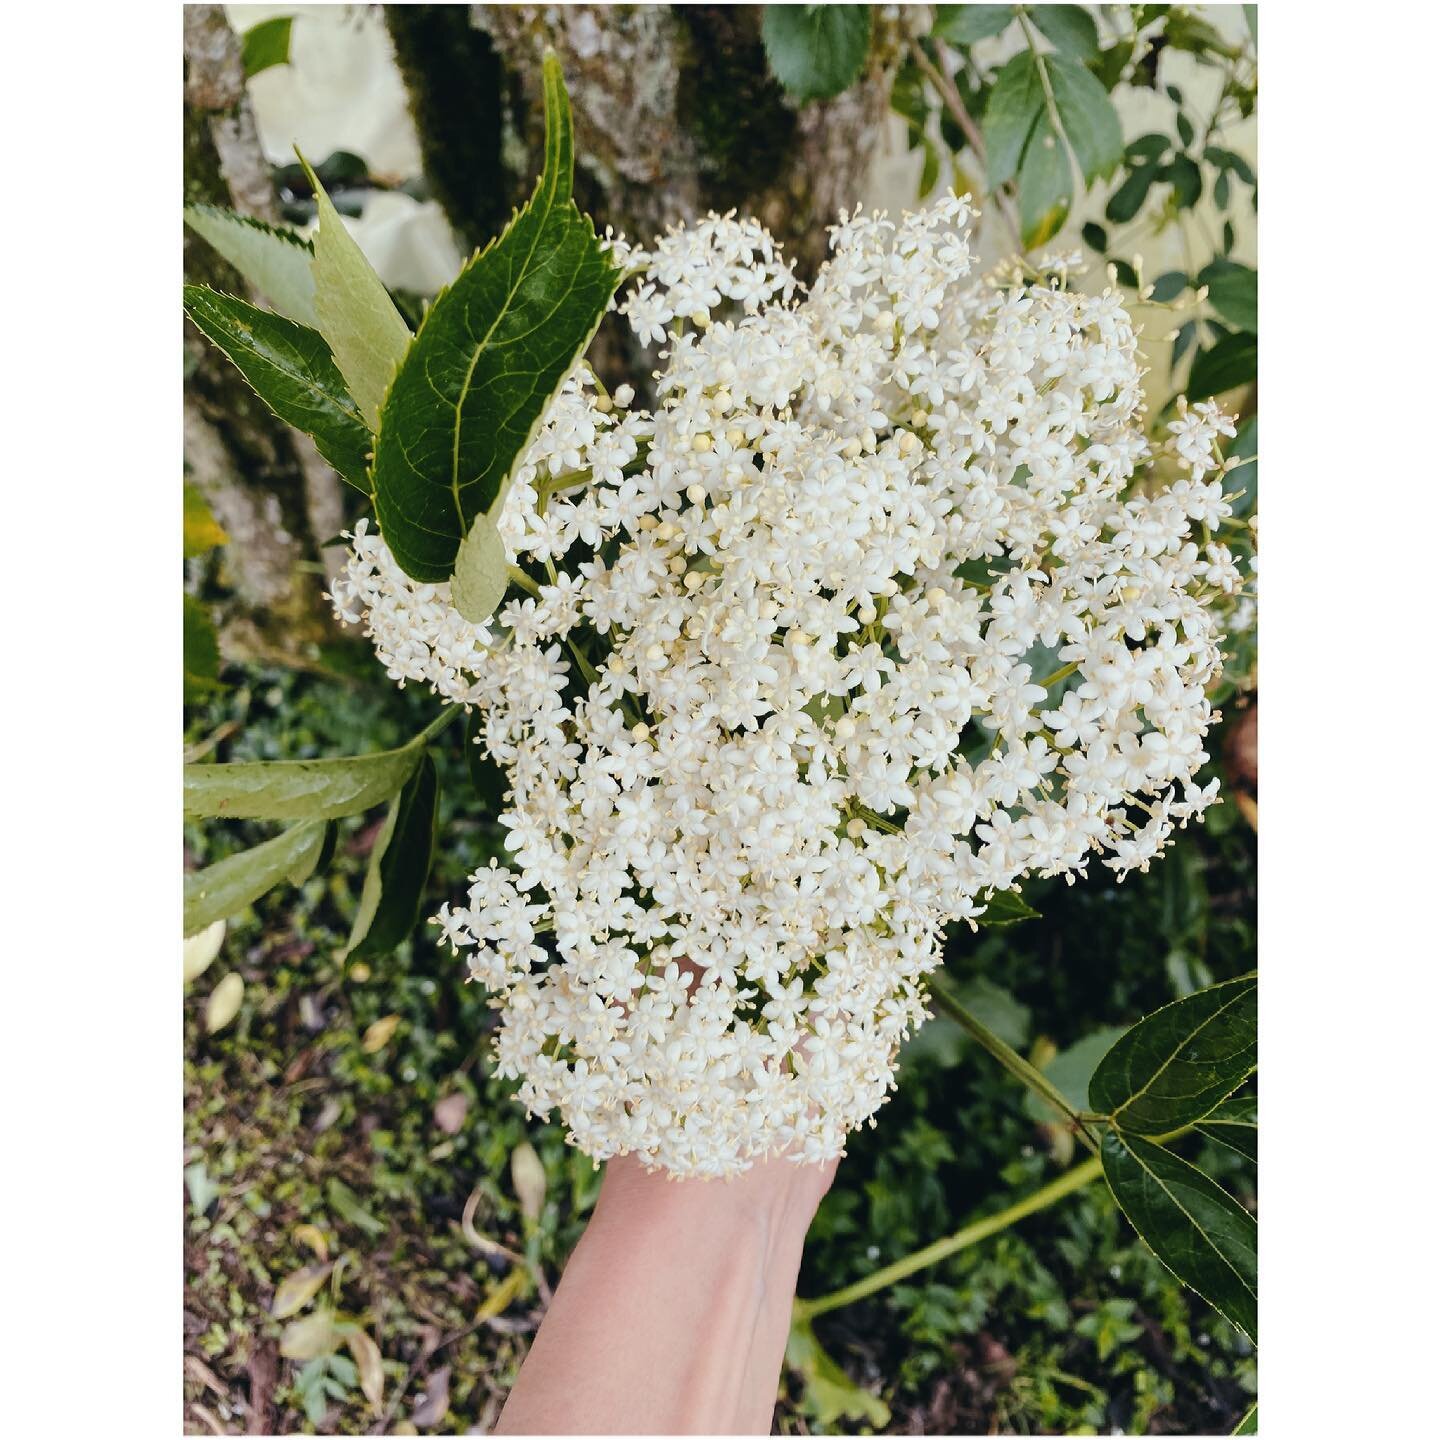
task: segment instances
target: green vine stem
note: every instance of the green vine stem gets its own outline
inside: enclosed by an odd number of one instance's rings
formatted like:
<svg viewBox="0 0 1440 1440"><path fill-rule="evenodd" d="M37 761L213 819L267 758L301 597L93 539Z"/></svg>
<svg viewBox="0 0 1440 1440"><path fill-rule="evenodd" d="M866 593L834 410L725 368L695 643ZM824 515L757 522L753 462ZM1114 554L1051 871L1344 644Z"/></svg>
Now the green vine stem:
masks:
<svg viewBox="0 0 1440 1440"><path fill-rule="evenodd" d="M805 1320L852 1303L1010 1227L1021 1219L1088 1185L1102 1174L1099 1157L1091 1157L1006 1209L964 1227L958 1231L906 1256L846 1287L815 1299L795 1299L793 1313L795 1320Z"/></svg>
<svg viewBox="0 0 1440 1440"><path fill-rule="evenodd" d="M948 980L937 975L932 977L930 988L937 1005L954 1019L994 1058L1016 1078L1040 1096L1067 1120L1084 1145L1094 1154L1098 1154L1098 1145L1079 1115L1053 1083L967 1010L950 988Z"/></svg>

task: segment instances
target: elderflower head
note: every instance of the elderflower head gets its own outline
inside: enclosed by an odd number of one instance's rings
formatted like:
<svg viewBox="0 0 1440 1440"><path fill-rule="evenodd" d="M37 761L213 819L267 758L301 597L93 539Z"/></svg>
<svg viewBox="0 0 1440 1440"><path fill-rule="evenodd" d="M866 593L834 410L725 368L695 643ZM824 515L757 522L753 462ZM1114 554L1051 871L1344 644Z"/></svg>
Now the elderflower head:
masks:
<svg viewBox="0 0 1440 1440"><path fill-rule="evenodd" d="M665 344L653 413L602 402L583 366L558 394L517 472L499 525L514 562L548 578L477 627L450 607L447 586L412 583L362 525L334 600L342 616L363 620L389 673L480 712L479 741L508 774L505 867L491 862L436 919L498 1008L497 1064L532 1113L560 1112L573 1142L598 1159L629 1152L678 1174L727 1175L780 1148L802 1161L832 1157L893 1089L897 1049L925 1017L925 976L939 961L942 932L1027 876L1142 869L1216 793L1195 783L1212 714L1205 690L1221 664L1216 596L1240 589L1228 552L1205 533L1226 517L1216 440L1234 430L1213 404L1192 406L1171 429L1182 478L1167 489L1131 485L1148 460L1134 332L1117 294L971 279L967 201L952 197L919 216L846 215L833 231L831 259L806 295L757 224L716 216L627 254L643 274L620 308L641 339Z"/></svg>

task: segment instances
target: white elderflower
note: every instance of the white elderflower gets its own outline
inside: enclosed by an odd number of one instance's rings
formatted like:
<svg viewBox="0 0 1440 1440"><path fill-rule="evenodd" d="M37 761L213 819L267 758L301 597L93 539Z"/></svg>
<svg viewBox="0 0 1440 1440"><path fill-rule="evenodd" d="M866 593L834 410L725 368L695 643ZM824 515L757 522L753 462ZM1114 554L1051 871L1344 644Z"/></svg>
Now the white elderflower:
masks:
<svg viewBox="0 0 1440 1440"><path fill-rule="evenodd" d="M641 340L662 347L653 413L624 386L606 401L581 365L554 400L516 472L499 525L512 561L534 574L538 594L511 599L486 625L470 626L449 605L448 587L412 583L362 522L332 599L342 618L363 623L389 673L480 712L479 741L507 773L505 867L491 863L435 921L499 1010L496 1062L531 1112L559 1112L573 1142L598 1159L629 1152L678 1174L727 1175L780 1148L803 1160L831 1158L888 1097L900 1044L926 1017L925 985L947 924L974 921L994 894L1032 875L1083 875L1093 857L1120 873L1145 866L1218 796L1196 782L1212 714L1205 692L1222 666L1219 597L1240 593L1243 578L1216 531L1229 517L1218 445L1235 427L1211 402L1181 410L1168 445L1182 477L1165 490L1150 473L1135 335L1118 293L1075 295L1061 283L1077 256L1050 256L1045 284L972 280L968 202L952 196L919 216L845 215L832 231L832 258L806 294L761 226L729 215L672 230L646 251L612 240L639 274L619 308Z"/></svg>

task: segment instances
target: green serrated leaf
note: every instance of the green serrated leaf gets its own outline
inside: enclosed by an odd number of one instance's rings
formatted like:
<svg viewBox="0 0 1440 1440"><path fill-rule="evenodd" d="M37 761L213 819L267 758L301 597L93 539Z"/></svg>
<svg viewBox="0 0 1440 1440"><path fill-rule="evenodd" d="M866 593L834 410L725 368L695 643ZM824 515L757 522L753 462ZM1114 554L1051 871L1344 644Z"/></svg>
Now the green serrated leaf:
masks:
<svg viewBox="0 0 1440 1440"><path fill-rule="evenodd" d="M185 223L231 264L277 311L300 324L315 328L314 283L311 271L312 249L310 242L288 228L276 227L227 209L193 203L183 209Z"/></svg>
<svg viewBox="0 0 1440 1440"><path fill-rule="evenodd" d="M1203 1172L1150 1141L1110 1129L1102 1138L1101 1157L1105 1177L1123 1213L1165 1267L1204 1298L1253 1342L1257 1341L1257 1230L1255 1218Z"/></svg>
<svg viewBox="0 0 1440 1440"><path fill-rule="evenodd" d="M509 583L507 551L495 522L487 514L481 513L476 516L457 553L454 572L451 578L451 600L457 611L468 621L477 625L489 619L503 598Z"/></svg>
<svg viewBox="0 0 1440 1440"><path fill-rule="evenodd" d="M184 887L184 929L187 936L221 919L232 917L283 880L298 885L308 878L324 855L329 827L324 821L313 820L294 825L270 840L185 876Z"/></svg>
<svg viewBox="0 0 1440 1440"><path fill-rule="evenodd" d="M872 25L870 6L838 4L766 5L762 25L762 39L772 73L788 93L801 102L835 97L855 81L863 69L869 49Z"/></svg>
<svg viewBox="0 0 1440 1440"><path fill-rule="evenodd" d="M1041 115L1026 145L1019 176L1021 239L1025 248L1030 249L1043 244L1059 232L1069 214L1072 191L1072 175L1070 157L1046 116Z"/></svg>
<svg viewBox="0 0 1440 1440"><path fill-rule="evenodd" d="M396 795L417 767L429 732L424 732L400 748L361 756L318 760L186 765L184 776L184 813L187 818L233 818L289 820L332 819L364 811Z"/></svg>
<svg viewBox="0 0 1440 1440"><path fill-rule="evenodd" d="M346 390L344 381L319 333L282 316L202 286L184 286L185 309L193 322L234 364L266 405L282 420L312 436L322 456L350 483L368 492L366 473L371 437Z"/></svg>
<svg viewBox="0 0 1440 1440"><path fill-rule="evenodd" d="M1016 11L1014 5L983 5L960 4L937 6L933 34L951 43L966 46L1002 33L1015 17Z"/></svg>
<svg viewBox="0 0 1440 1440"><path fill-rule="evenodd" d="M400 794L392 802L384 826L371 852L357 912L344 956L371 957L388 953L412 933L417 923L434 853L438 798L438 780L434 762L427 750Z"/></svg>
<svg viewBox="0 0 1440 1440"><path fill-rule="evenodd" d="M219 676L221 659L216 629L208 611L195 597L186 594L183 598L183 639L182 644L185 703L197 703L210 692L220 687Z"/></svg>
<svg viewBox="0 0 1440 1440"><path fill-rule="evenodd" d="M1202 1134L1235 1151L1253 1162L1258 1160L1258 1115L1256 1098L1251 1095L1231 1097L1214 1108L1196 1128Z"/></svg>
<svg viewBox="0 0 1440 1440"><path fill-rule="evenodd" d="M374 465L376 511L381 530L397 562L412 578L431 583L447 580L477 514L497 515L510 471L529 444L552 397L588 344L622 276L572 200L573 140L569 105L557 59L548 53L544 66L546 95L546 163L535 193L498 239L471 260L451 287L436 297L383 405Z"/></svg>
<svg viewBox="0 0 1440 1440"><path fill-rule="evenodd" d="M380 280L342 220L317 176L297 149L297 155L314 191L319 215L312 264L317 328L326 342L365 423L374 430L386 392L411 343L411 333Z"/></svg>
<svg viewBox="0 0 1440 1440"><path fill-rule="evenodd" d="M1191 400L1201 400L1247 385L1255 380L1258 366L1258 338L1254 333L1241 331L1226 335L1211 348L1199 352L1194 359L1185 389L1186 397Z"/></svg>
<svg viewBox="0 0 1440 1440"><path fill-rule="evenodd" d="M1074 152L1086 184L1111 176L1124 158L1125 148L1122 127L1113 103L1101 83L1080 61L1064 55L1046 57L1055 103L1065 135Z"/></svg>
<svg viewBox="0 0 1440 1440"><path fill-rule="evenodd" d="M202 554L218 546L228 543L228 535L216 520L204 495L196 485L185 481L183 489L183 519L182 546L184 558L189 558Z"/></svg>
<svg viewBox="0 0 1440 1440"><path fill-rule="evenodd" d="M995 189L1016 175L1029 138L1045 108L1044 88L1032 54L1027 50L1013 57L998 73L987 102L982 122L990 188Z"/></svg>
<svg viewBox="0 0 1440 1440"><path fill-rule="evenodd" d="M241 37L242 61L246 78L252 77L271 67L289 62L293 16L273 16L261 21L244 32Z"/></svg>
<svg viewBox="0 0 1440 1440"><path fill-rule="evenodd" d="M1028 7L1027 14L1041 33L1066 55L1083 60L1098 58L1100 51L1098 30L1094 20L1084 7L1076 5L1059 5L1046 4Z"/></svg>
<svg viewBox="0 0 1440 1440"><path fill-rule="evenodd" d="M1256 980L1253 975L1203 989L1156 1010L1128 1030L1099 1063L1089 1087L1090 1106L1126 1130L1154 1136L1202 1120L1222 1099L1234 1092L1255 1069L1257 1056Z"/></svg>
<svg viewBox="0 0 1440 1440"><path fill-rule="evenodd" d="M1209 303L1226 322L1243 331L1258 332L1258 274L1255 268L1222 258L1217 258L1205 266L1197 277L1197 283L1209 287Z"/></svg>

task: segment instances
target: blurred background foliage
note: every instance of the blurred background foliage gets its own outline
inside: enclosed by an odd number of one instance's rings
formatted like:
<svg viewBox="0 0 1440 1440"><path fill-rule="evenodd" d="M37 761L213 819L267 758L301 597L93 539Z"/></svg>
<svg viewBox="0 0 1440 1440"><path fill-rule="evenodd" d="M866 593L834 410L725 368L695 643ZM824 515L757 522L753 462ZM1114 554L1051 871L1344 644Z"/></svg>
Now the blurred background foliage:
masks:
<svg viewBox="0 0 1440 1440"><path fill-rule="evenodd" d="M1234 453L1256 455L1253 6L830 7L823 74L798 68L791 34L760 7L270 6L187 7L186 196L304 225L314 207L288 146L299 141L412 320L470 247L494 234L534 170L536 41L550 39L566 59L589 205L599 220L639 232L715 204L758 212L813 267L824 222L841 202L913 205L945 182L977 194L986 260L1014 251L1013 223L1034 252L1082 248L1091 287L1113 270L1143 324L1155 424L1181 392L1217 394L1245 420ZM484 1432L494 1418L597 1191L598 1175L553 1126L530 1123L490 1074L484 1000L425 926L389 956L342 960L379 814L339 822L333 859L298 887L282 886L188 952L185 1012L185 1399L190 1432ZM1215 1433L1233 1428L1255 1397L1253 1348L1161 1267L1096 1184L988 1240L812 1323L828 1360L786 1371L776 1417L782 1433ZM186 759L215 762L354 754L402 743L432 718L433 700L388 682L364 643L333 628L320 597L354 498L188 334L186 374ZM1256 641L1251 605L1236 618L1212 759L1226 798L1147 875L1037 885L1025 895L1042 918L951 939L945 965L993 1029L1061 1083L1084 1075L1116 1031L1166 1001L1254 966ZM811 1233L799 1293L825 1294L1030 1193L1070 1163L1074 1140L943 1016L912 1041L879 1126L857 1135ZM1093 134L1055 126L1076 161L1024 174L1033 114L1013 174L991 188L989 154L1006 110L994 93L1039 55L1091 74L1123 133L1119 154L1087 165L1110 126L1084 82ZM499 847L493 788L477 791L454 734L438 748L441 843L421 914L429 914ZM185 866L193 870L269 837L270 826L186 825ZM1253 1207L1255 1166L1209 1138L1189 1137L1183 1153ZM244 293L204 243L186 240L186 276ZM597 363L622 370L637 358L602 332ZM1259 468L1253 459L1234 478L1253 512Z"/></svg>

